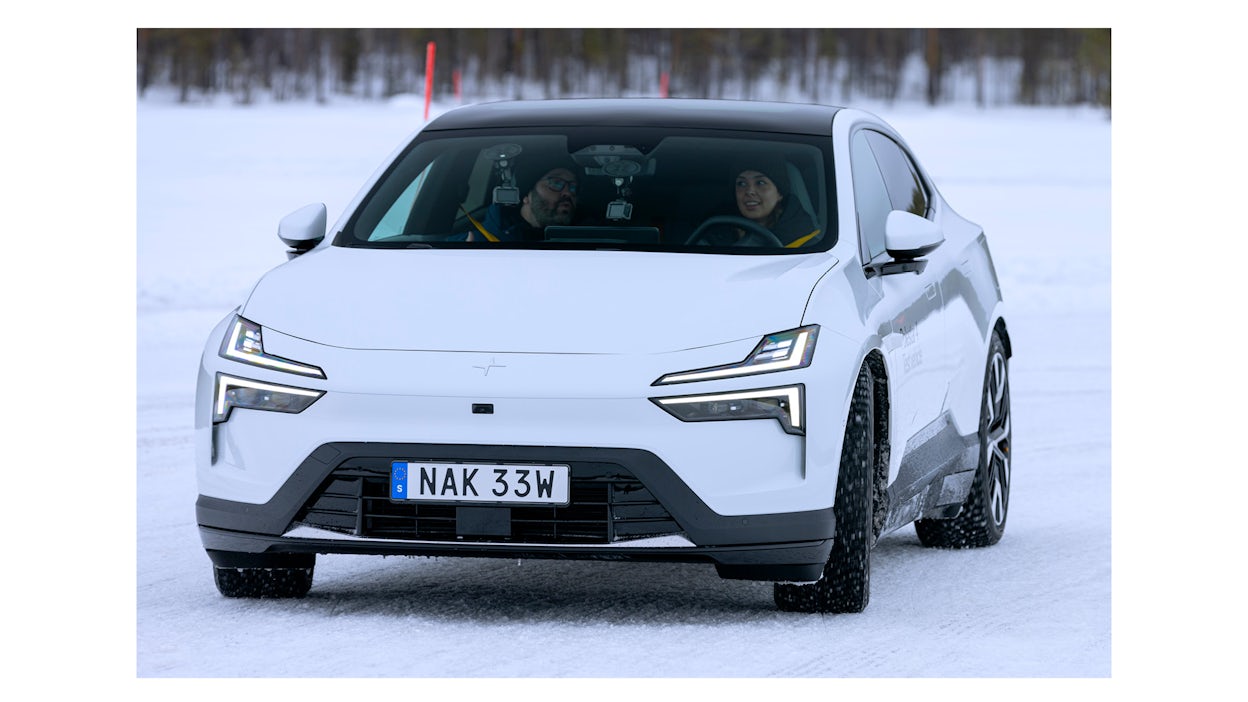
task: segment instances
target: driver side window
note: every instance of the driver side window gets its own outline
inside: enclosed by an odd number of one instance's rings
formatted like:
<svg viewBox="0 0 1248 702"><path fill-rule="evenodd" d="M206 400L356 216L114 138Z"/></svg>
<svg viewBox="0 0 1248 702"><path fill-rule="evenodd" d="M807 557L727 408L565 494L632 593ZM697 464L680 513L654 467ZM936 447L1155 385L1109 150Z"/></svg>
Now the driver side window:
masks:
<svg viewBox="0 0 1248 702"><path fill-rule="evenodd" d="M929 208L929 199L913 164L898 144L890 138L881 133L868 131L864 132L884 176L890 194L893 209L909 212L921 217L925 217Z"/></svg>
<svg viewBox="0 0 1248 702"><path fill-rule="evenodd" d="M863 264L885 252L884 228L887 216L893 208L883 177L867 138L868 131L860 131L853 137L851 149L852 180Z"/></svg>

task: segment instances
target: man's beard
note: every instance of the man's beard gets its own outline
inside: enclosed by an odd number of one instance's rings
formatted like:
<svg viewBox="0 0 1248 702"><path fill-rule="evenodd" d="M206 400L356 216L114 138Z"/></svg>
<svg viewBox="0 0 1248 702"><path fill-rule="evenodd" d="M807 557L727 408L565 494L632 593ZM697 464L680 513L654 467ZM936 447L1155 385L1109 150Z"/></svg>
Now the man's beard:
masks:
<svg viewBox="0 0 1248 702"><path fill-rule="evenodd" d="M561 213L558 209L563 199L550 203L540 197L535 197L530 200L532 213L539 226L543 227L551 225L567 225L571 223L573 212L571 208Z"/></svg>

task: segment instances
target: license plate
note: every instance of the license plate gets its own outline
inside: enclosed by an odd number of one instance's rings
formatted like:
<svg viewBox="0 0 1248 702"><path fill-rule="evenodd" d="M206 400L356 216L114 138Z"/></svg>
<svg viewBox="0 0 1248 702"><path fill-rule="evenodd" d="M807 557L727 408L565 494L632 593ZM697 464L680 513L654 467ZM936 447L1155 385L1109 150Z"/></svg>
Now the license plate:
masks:
<svg viewBox="0 0 1248 702"><path fill-rule="evenodd" d="M390 498L396 500L451 502L541 504L567 505L569 501L570 481L570 468L566 465L476 464L404 461L392 461Z"/></svg>

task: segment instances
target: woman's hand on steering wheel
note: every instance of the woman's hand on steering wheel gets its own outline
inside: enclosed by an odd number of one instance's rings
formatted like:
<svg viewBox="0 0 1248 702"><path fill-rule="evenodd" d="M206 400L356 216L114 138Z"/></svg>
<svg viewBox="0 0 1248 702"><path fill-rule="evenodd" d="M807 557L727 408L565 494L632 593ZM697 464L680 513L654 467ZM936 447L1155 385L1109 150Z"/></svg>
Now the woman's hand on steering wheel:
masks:
<svg viewBox="0 0 1248 702"><path fill-rule="evenodd" d="M691 246L696 245L703 239L709 239L712 233L725 228L730 228L741 233L739 237L730 245L741 246L772 246L778 248L783 248L783 244L774 233L758 223L743 217L727 215L712 216L699 225L686 241L684 245ZM761 241L762 243L748 243L752 241Z"/></svg>

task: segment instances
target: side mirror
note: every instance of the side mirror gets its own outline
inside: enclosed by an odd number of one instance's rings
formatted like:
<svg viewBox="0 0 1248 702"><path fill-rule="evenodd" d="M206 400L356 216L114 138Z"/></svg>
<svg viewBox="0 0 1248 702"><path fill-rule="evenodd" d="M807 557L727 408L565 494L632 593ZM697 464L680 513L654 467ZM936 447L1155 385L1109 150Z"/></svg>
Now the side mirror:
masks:
<svg viewBox="0 0 1248 702"><path fill-rule="evenodd" d="M282 218L278 227L278 236L290 249L287 253L290 259L311 250L325 238L327 223L327 209L324 204L318 203L306 206Z"/></svg>
<svg viewBox="0 0 1248 702"><path fill-rule="evenodd" d="M887 216L885 224L885 250L894 260L871 264L866 270L867 277L911 272L920 273L925 269L927 261L919 259L940 246L944 241L943 231L934 222L905 211L894 210Z"/></svg>
<svg viewBox="0 0 1248 702"><path fill-rule="evenodd" d="M912 260L926 255L941 245L944 241L943 231L934 222L909 212L894 210L887 216L885 226L885 248L892 257L899 260Z"/></svg>

